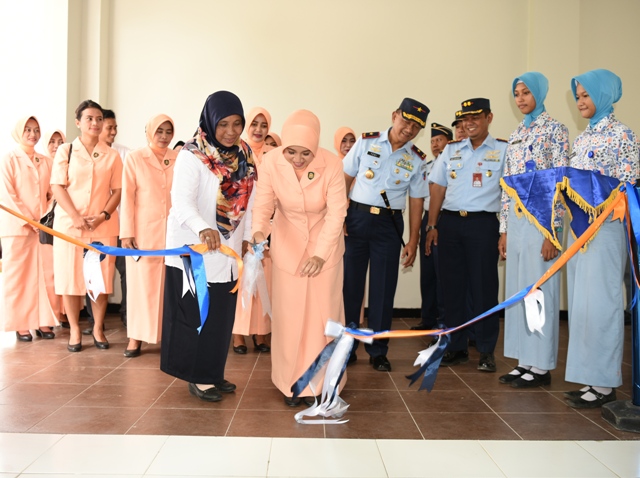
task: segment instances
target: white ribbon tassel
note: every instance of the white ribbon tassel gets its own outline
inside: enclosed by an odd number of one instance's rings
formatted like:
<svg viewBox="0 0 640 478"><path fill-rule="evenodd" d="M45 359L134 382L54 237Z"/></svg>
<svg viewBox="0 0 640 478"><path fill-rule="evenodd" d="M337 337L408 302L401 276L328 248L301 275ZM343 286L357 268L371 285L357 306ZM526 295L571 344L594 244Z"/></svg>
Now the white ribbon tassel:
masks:
<svg viewBox="0 0 640 478"><path fill-rule="evenodd" d="M271 316L271 307L262 261L263 254L261 249L257 249L255 253L246 252L243 259L244 265L241 288L242 293L241 297L243 309L251 303L253 297L257 294L259 295L264 313ZM261 243L263 249L265 243Z"/></svg>
<svg viewBox="0 0 640 478"><path fill-rule="evenodd" d="M542 335L544 335L542 329L545 323L545 317L544 294L541 289L537 289L529 295L524 298L526 317L528 329L532 333L538 332Z"/></svg>
<svg viewBox="0 0 640 478"><path fill-rule="evenodd" d="M442 336L438 335L436 344L431 345L426 349L419 352L417 357L413 365L416 366L420 366L424 365L431 356L438 346Z"/></svg>
<svg viewBox="0 0 640 478"><path fill-rule="evenodd" d="M106 290L100 265L100 253L90 250L88 250L85 255L83 263L83 271L86 290L91 299L95 302L100 293L105 294Z"/></svg>
<svg viewBox="0 0 640 478"><path fill-rule="evenodd" d="M324 372L324 381L320 403L316 402L310 407L295 414L295 418L298 423L305 424L341 424L349 421L342 419L349 406L339 395L338 388L338 381L340 374L353 346L354 337L343 334L344 326L329 320L325 329L325 335L336 337L337 345L329 361L310 383L309 388L315 396L318 383ZM304 420L304 416L309 417L319 416L332 419L310 420Z"/></svg>
<svg viewBox="0 0 640 478"><path fill-rule="evenodd" d="M183 269L183 282L182 297L186 297L185 296L187 292L191 292L192 296L196 298L195 287L195 281L191 272Z"/></svg>

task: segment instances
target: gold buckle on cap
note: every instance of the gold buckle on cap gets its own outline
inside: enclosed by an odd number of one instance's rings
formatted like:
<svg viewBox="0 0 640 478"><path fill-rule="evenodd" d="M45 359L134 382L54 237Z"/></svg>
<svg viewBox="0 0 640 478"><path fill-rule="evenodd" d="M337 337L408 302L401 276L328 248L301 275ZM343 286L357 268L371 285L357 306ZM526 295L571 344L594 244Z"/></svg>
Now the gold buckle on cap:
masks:
<svg viewBox="0 0 640 478"><path fill-rule="evenodd" d="M380 213L380 209L379 207L371 206L370 209L370 213L375 215L379 215Z"/></svg>
<svg viewBox="0 0 640 478"><path fill-rule="evenodd" d="M460 210L459 212L460 216L465 217L466 217L468 213L466 212L468 211Z"/></svg>

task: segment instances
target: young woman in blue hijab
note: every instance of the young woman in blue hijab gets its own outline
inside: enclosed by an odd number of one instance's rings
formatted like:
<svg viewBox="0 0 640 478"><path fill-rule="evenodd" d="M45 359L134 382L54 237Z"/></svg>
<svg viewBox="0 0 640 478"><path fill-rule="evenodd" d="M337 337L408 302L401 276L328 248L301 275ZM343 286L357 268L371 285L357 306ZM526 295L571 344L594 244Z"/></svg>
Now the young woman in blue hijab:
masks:
<svg viewBox="0 0 640 478"><path fill-rule="evenodd" d="M526 116L511 135L508 143L504 176L568 165L568 128L548 115L543 104L548 91L548 80L542 73L528 72L514 79L512 89L516 105ZM509 373L498 378L500 382L515 388L530 388L551 383L550 371L556 368L558 344L560 277L557 273L542 286L545 303L545 323L541 333L528 330L524 303L520 302L508 308L505 313L504 355L518 360L518 365ZM546 230L533 224L523 215L516 215L514 202L503 190L500 220L500 233L499 249L502 259L506 259L506 296L509 297L541 277L557 258L559 246ZM553 227L562 228L562 210L557 210Z"/></svg>
<svg viewBox="0 0 640 478"><path fill-rule="evenodd" d="M601 227L585 252L577 254L568 262L569 340L565 381L587 385L581 389L565 393L569 406L576 408L596 408L616 399L615 388L622 384L621 369L624 327L623 278L626 256L625 230L622 222L608 219ZM639 153L637 136L631 129L616 119L613 113L613 105L622 97L622 84L620 78L610 71L599 69L572 78L571 85L581 116L589 121L587 128L574 141L570 167L593 171L625 181L635 182L638 177Z"/></svg>

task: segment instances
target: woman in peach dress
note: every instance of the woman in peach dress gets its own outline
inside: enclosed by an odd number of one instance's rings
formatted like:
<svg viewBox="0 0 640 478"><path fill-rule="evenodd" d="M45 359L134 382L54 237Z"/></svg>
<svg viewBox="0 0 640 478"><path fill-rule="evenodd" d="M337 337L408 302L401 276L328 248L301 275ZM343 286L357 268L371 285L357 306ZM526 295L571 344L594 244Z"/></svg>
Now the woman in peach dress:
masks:
<svg viewBox="0 0 640 478"><path fill-rule="evenodd" d="M283 145L269 153L269 160L263 162L259 174L256 199L253 211L253 242L260 243L271 233L272 281L272 381L283 394L285 403L290 406L300 405L300 398L292 398L291 386L296 382L330 340L324 334L326 324L329 319L345 323L342 296L344 241L343 226L347 208L347 199L341 159L319 146L320 126L318 118L309 111L301 110L292 114L285 123L282 133ZM313 392L308 387L300 395L307 404L313 403ZM323 389L320 382L314 394Z"/></svg>
<svg viewBox="0 0 640 478"><path fill-rule="evenodd" d="M46 339L53 339L55 335L51 328L55 324L54 317L59 311L59 301L54 292L53 283L53 254L51 245L40 244L38 228L3 211L0 220L0 233L3 249L3 280L2 315L5 331L15 331L19 341L32 341L30 329L35 330L37 335ZM35 146L41 136L38 120L32 116L18 120L12 136L19 146L0 159L0 203L30 219L37 221L48 211L52 197L49 181L51 173L51 158L35 152Z"/></svg>
<svg viewBox="0 0 640 478"><path fill-rule="evenodd" d="M340 159L344 159L346 155L353 146L355 144L356 138L355 132L349 127L340 127L334 135L334 147Z"/></svg>
<svg viewBox="0 0 640 478"><path fill-rule="evenodd" d="M173 121L169 116L162 114L152 118L146 126L146 136L149 145L128 153L124 166L121 212L120 234L122 247L136 249L165 249L167 219L171 205L171 192L174 164L179 151L168 149L175 130ZM128 313L127 334L130 340L123 354L127 357L136 357L140 355L142 341L155 344L160 342L161 337L164 289L164 257L145 256L136 261L131 257L126 257L127 279L127 295Z"/></svg>
<svg viewBox="0 0 640 478"><path fill-rule="evenodd" d="M117 208L121 197L122 163L119 153L98 139L103 127L103 112L100 105L90 100L84 100L76 110L76 125L80 131L80 136L71 143L59 147L54 158L51 176L51 187L58 204L54 221L54 229L86 243L99 242L108 246L116 246L119 229ZM55 236L53 246L55 275L54 280L56 293L62 295L64 306L70 326L70 337L67 349L71 352L79 352L82 348L82 337L78 322L86 291L83 270L83 249ZM101 349L107 349L109 344L104 334L103 327L108 295L112 293L115 268L115 256L107 255L100 263L104 283L106 291L98 296L93 306L94 319L93 336L94 345Z"/></svg>
<svg viewBox="0 0 640 478"><path fill-rule="evenodd" d="M244 336L251 335L254 343L255 350L259 352L270 352L266 337L271 331L271 321L269 316L264 312L261 297L257 293L248 304L242 299L243 295L240 289L237 303L233 334L233 349L236 354L247 354L247 349ZM245 141L251 148L258 171L258 176L267 137L271 122L271 116L267 110L261 107L255 107L248 112L246 119L247 128ZM267 251L262 262L268 290L270 293L271 260Z"/></svg>

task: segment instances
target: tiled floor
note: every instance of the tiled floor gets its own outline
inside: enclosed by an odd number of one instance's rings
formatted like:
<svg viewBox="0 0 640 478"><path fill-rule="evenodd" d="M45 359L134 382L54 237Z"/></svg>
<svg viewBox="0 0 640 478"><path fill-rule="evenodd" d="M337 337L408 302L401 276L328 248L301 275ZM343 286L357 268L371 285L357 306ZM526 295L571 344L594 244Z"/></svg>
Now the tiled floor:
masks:
<svg viewBox="0 0 640 478"><path fill-rule="evenodd" d="M75 434L172 435L257 437L478 440L638 440L640 435L618 431L602 419L599 410L576 411L565 405L561 392L576 387L563 381L567 334L566 322L561 322L560 366L553 374L552 386L522 392L498 383L497 376L512 369L514 361L503 358L501 340L497 352L498 374L484 374L475 370L478 354L472 350L470 363L450 368L441 368L432 393L417 392L417 384L410 388L405 375L412 371L416 352L425 347L423 339L397 339L391 343L389 357L394 368L391 373L376 372L369 365L363 350L359 349L360 360L348 370L348 382L341 396L351 405L346 416L350 422L340 425L302 425L295 422L293 410L285 405L270 379L270 355L251 352L243 356L229 352L226 378L238 385L237 393L225 395L224 400L213 404L203 402L189 395L185 383L159 371L159 347L144 345L142 357L127 359L121 354L127 342L126 333L117 316L107 318L107 335L112 347L107 351L95 349L89 337L84 337L85 348L81 353L71 354L66 351L68 331L58 328L56 340L35 339L30 343L17 343L13 334L0 334L0 432ZM624 385L617 391L620 399L630 399L630 330L627 330L624 370ZM409 328L416 320L394 320L394 329Z"/></svg>
<svg viewBox="0 0 640 478"><path fill-rule="evenodd" d="M128 360L121 354L128 340L118 317L108 317L106 333L112 347L105 351L96 349L85 336L85 349L77 355L66 352L67 330L56 329L57 339L17 343L13 334L0 334L0 478L41 477L243 476L248 477L525 477L640 477L640 435L617 431L601 418L599 410L578 412L565 406L561 391L574 387L562 380L566 345L566 322L561 323L560 368L554 372L552 387L521 392L499 384L496 378L514 365L497 351L499 374L483 374L475 370L476 352L468 364L441 370L432 394L417 391L417 386L409 388L405 375L413 370L415 354L426 345L419 338L393 341L389 356L394 368L392 373L373 372L360 351L360 360L348 370L348 383L341 396L351 405L343 425L299 425L270 380L270 356L251 352L243 357L230 352L226 378L238 385L238 390L217 404L204 403L187 394L186 384L159 371L159 346L143 346L143 356ZM628 329L624 370L625 385L618 390L619 398L629 399L631 374ZM395 320L394 329L409 328L416 320ZM529 457L523 469L521 456Z"/></svg>

